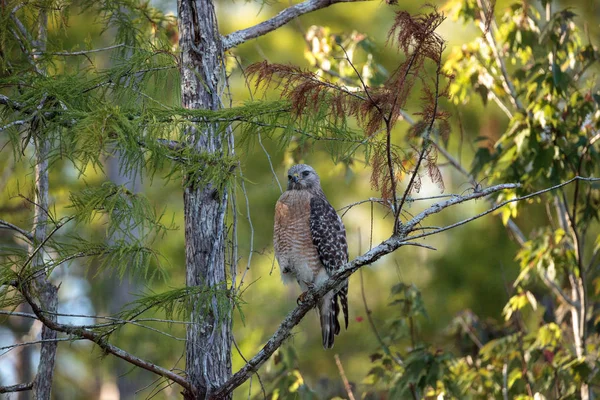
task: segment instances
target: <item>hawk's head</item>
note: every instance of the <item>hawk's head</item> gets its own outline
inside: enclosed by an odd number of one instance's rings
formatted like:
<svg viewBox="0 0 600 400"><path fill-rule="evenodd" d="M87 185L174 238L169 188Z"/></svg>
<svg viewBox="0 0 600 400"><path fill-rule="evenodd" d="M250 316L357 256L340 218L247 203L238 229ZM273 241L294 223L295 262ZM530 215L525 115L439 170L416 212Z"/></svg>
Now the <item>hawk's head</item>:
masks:
<svg viewBox="0 0 600 400"><path fill-rule="evenodd" d="M305 164L298 164L291 167L288 172L288 183L287 190L309 190L313 189L320 188L320 181L318 176L314 169L310 166Z"/></svg>

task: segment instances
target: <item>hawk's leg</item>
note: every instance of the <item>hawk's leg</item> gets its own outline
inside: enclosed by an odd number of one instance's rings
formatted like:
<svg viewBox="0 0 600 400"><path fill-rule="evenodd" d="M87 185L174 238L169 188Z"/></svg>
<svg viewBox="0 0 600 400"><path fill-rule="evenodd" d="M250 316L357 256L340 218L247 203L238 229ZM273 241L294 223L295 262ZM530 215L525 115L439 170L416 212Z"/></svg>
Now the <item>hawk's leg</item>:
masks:
<svg viewBox="0 0 600 400"><path fill-rule="evenodd" d="M297 300L297 305L299 305L303 303L309 290L311 290L314 288L314 284L311 282L305 282L303 283L307 286L308 290L300 294L300 295ZM301 283L299 282L298 282L299 284Z"/></svg>

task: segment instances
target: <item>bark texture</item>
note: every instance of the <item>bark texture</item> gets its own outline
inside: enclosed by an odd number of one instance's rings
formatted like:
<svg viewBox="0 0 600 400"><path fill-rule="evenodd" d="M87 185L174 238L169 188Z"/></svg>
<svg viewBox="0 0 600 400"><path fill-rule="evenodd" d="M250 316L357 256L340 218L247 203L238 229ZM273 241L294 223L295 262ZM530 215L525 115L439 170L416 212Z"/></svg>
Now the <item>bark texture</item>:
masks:
<svg viewBox="0 0 600 400"><path fill-rule="evenodd" d="M222 51L214 7L212 0L178 0L181 61L181 80L182 106L189 109L219 109L221 102L219 94L226 78L222 73ZM211 291L222 289L224 294L226 289L225 248L225 214L227 203L227 194L220 194L210 185L201 187L192 182L186 182L184 197L186 248L186 283L188 287L201 287ZM231 375L231 310L226 307L219 307L217 297L213 295L210 301L195 302L191 317L192 322L187 329L186 358L186 373L196 393L185 392L186 399L205 398L208 393L225 382ZM216 127L210 127L203 130L189 130L189 140L199 154L225 154L223 139L217 133Z"/></svg>
<svg viewBox="0 0 600 400"><path fill-rule="evenodd" d="M46 240L48 213L48 192L49 188L48 165L47 157L50 149L50 145L44 134L40 133L41 138L36 140L36 152L35 185L36 189L34 219L34 240L30 250L32 257L32 270L43 270L44 262L43 249L38 247ZM50 399L53 380L53 375L57 345L57 332L45 325L42 328L41 337L44 341L41 346L40 359L36 376L33 383L33 392L35 400ZM33 281L34 291L37 295L39 303L44 310L49 312L48 317L55 322L58 303L57 288L50 282L45 274L41 274Z"/></svg>
<svg viewBox="0 0 600 400"><path fill-rule="evenodd" d="M49 185L48 156L50 152L50 142L45 133L40 129L38 121L33 121L31 130L37 131L35 142L36 155L35 184L34 239L31 247L32 265L34 271L43 270L44 260L44 248L39 248L46 239L49 205L48 193ZM57 332L45 325L42 328L41 337L44 341L41 346L39 363L37 373L33 385L33 395L36 400L43 400L50 399L53 380L53 376L57 346ZM47 312L48 318L53 321L57 320L56 314L58 307L58 289L49 280L48 272L38 275L33 284L41 306ZM46 50L47 30L47 17L46 10L41 8L38 18L38 49L42 51ZM46 74L45 69L37 67L39 73ZM43 107L45 100L39 106Z"/></svg>

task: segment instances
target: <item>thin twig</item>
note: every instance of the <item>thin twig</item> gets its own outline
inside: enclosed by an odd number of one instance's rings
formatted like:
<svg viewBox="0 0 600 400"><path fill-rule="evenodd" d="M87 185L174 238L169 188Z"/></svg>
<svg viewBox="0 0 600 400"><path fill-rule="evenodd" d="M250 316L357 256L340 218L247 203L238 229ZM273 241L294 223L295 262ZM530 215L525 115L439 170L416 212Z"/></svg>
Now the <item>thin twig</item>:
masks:
<svg viewBox="0 0 600 400"><path fill-rule="evenodd" d="M524 110L523 104L518 97L514 86L509 77L504 60L500 55L495 38L495 32L498 30L494 20L488 21L487 15L490 15L484 0L476 0L480 9L480 22L479 26L487 41L497 65L501 72L501 82L506 92L510 94L510 98L513 105L519 110ZM487 29L490 25L493 29Z"/></svg>
<svg viewBox="0 0 600 400"><path fill-rule="evenodd" d="M43 339L34 341L15 343L11 345L0 347L0 350L8 350L1 354L0 353L0 358L6 354L10 351L16 348L26 346L39 344L44 343L57 342L70 341L85 340L82 338L76 338L66 337L68 338L63 338Z"/></svg>
<svg viewBox="0 0 600 400"><path fill-rule="evenodd" d="M446 158L455 169L468 178L470 183L474 186L476 186L477 182L473 176L465 169L462 166L446 149L436 142L432 141L432 145ZM522 232L513 220L512 218L509 218L506 225L509 230L513 233L515 238L522 248L527 240L526 236ZM489 199L490 203L495 204L495 202L493 199ZM407 122L411 123L410 121Z"/></svg>
<svg viewBox="0 0 600 400"><path fill-rule="evenodd" d="M399 366L403 366L402 360L392 353L392 352L388 345L385 343L380 335L372 317L372 312L368 306L364 288L363 268L362 267L359 271L361 290L361 294L365 311L366 316L370 326L384 352Z"/></svg>
<svg viewBox="0 0 600 400"><path fill-rule="evenodd" d="M19 126L24 125L30 122L30 120L15 120L5 125L0 127L0 132L1 132L14 126Z"/></svg>
<svg viewBox="0 0 600 400"><path fill-rule="evenodd" d="M347 378L338 354L335 354L334 357L342 380L347 394L348 396L348 400L355 400L350 384Z"/></svg>
<svg viewBox="0 0 600 400"><path fill-rule="evenodd" d="M92 53L101 52L123 47L132 47L127 45L124 43L115 45L101 48L71 52L33 52L32 55L44 55L67 56L75 56L86 55Z"/></svg>
<svg viewBox="0 0 600 400"><path fill-rule="evenodd" d="M238 353L243 360L243 361L247 363L248 361L243 354L236 341L234 337L232 337L232 341ZM260 384L263 396L266 400L266 396L267 397L265 388L259 373L257 372L256 371L256 375Z"/></svg>
<svg viewBox="0 0 600 400"><path fill-rule="evenodd" d="M415 179L419 172L419 169L431 142L429 139L435 123L437 115L439 96L439 83L442 66L440 61L437 66L436 75L435 90L434 103L430 121L426 132L423 138L423 146L413 173L405 190L401 200L394 211L395 215L394 224L394 230L396 230L398 226L398 220L404 204L412 189Z"/></svg>
<svg viewBox="0 0 600 400"><path fill-rule="evenodd" d="M273 176L277 184L281 194L282 193L283 193L282 185L281 184L276 173L275 172L270 155L264 146L262 142L262 140L260 132L257 132L257 135L259 144L266 156Z"/></svg>
<svg viewBox="0 0 600 400"><path fill-rule="evenodd" d="M246 218L248 222L250 231L250 250L248 256L247 264L245 269L243 273L237 290L239 291L243 285L247 272L250 270L253 252L254 250L254 229L250 212L249 198L248 197L245 185L245 181L242 170L240 167L240 172L241 188L245 199L246 211Z"/></svg>
<svg viewBox="0 0 600 400"><path fill-rule="evenodd" d="M58 230L66 224L75 218L74 216L69 216L71 217L67 217L65 221L59 221L50 233L44 237L40 244L32 251L25 263L21 266L21 270L25 270L29 264L38 253Z"/></svg>
<svg viewBox="0 0 600 400"><path fill-rule="evenodd" d="M600 181L600 178L587 178L577 176L563 183L544 189L535 192L530 194L514 198L498 203L491 208L479 214L461 221L433 231L417 235L406 237L412 240L428 236L460 226L486 215L491 213L508 204L519 201L538 196L541 194L555 190L565 186L577 180L589 182L595 182ZM422 220L421 214L431 215L431 213L436 213L442 210L434 211L438 203L424 211L408 223L405 225L411 229L414 229L414 225L413 221L417 219ZM492 188L496 188L499 186L505 186L505 188L515 188L519 186L515 184L494 185ZM455 199L451 199L450 203ZM458 202L462 202L465 200L461 200ZM484 190L490 189L489 187Z"/></svg>
<svg viewBox="0 0 600 400"><path fill-rule="evenodd" d="M554 280L549 277L547 271L545 270L539 275L544 282L555 294L559 299L561 299L571 306L574 307L578 307L578 303L569 297L557 284Z"/></svg>

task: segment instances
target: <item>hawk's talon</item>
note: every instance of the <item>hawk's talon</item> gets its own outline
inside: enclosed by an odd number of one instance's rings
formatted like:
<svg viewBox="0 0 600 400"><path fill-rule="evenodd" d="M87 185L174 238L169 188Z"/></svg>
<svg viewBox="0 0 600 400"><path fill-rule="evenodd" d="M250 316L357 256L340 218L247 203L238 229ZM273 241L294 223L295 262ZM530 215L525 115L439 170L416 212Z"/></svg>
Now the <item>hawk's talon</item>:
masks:
<svg viewBox="0 0 600 400"><path fill-rule="evenodd" d="M308 291L306 292L301 293L297 300L297 305L300 305L305 301Z"/></svg>

